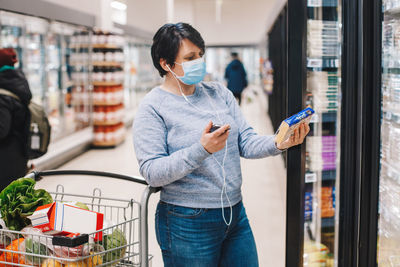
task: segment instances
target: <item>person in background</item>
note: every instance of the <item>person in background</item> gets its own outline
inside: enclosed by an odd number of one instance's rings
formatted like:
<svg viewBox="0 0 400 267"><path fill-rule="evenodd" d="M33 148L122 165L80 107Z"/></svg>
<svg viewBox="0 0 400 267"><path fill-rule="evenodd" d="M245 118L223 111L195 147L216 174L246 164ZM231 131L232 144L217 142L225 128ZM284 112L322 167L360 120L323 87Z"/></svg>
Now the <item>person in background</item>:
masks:
<svg viewBox="0 0 400 267"><path fill-rule="evenodd" d="M245 119L231 91L218 82L203 82L206 72L206 66L204 60L205 44L199 32L187 23L165 24L157 32L153 38L151 53L154 66L165 79L161 85L152 89L141 102L135 117L133 128L133 136L134 146L141 174L152 187L161 187L160 201L157 206L155 222L157 240L162 252L165 267L259 267L255 241L242 200L241 186L242 180L240 157L249 158L260 158L277 155L285 149L302 143L309 130L308 124L303 124L296 130L294 135L280 144L276 144L273 135L259 136ZM219 123L219 128L214 125Z"/></svg>
<svg viewBox="0 0 400 267"><path fill-rule="evenodd" d="M9 183L18 178L22 177L27 173L28 151L28 142L30 122L30 114L28 106L32 96L28 83L22 71L13 67L17 61L16 50L9 48L0 49L0 191L4 189ZM7 94L10 92L19 97L19 100Z"/></svg>
<svg viewBox="0 0 400 267"><path fill-rule="evenodd" d="M227 86L230 91L232 91L233 94L238 101L240 106L241 102L241 99L242 91L246 88L248 84L247 79L247 75L243 65L241 61L239 60L238 53L234 52L231 53L232 59L232 60L227 67L225 71L225 78L228 82Z"/></svg>

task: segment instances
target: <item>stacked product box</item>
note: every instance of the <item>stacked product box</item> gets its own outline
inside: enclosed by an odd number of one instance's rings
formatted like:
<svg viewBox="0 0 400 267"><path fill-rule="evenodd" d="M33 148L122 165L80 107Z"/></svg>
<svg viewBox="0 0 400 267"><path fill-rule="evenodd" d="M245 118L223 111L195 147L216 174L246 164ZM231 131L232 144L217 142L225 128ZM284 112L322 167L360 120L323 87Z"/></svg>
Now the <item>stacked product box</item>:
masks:
<svg viewBox="0 0 400 267"><path fill-rule="evenodd" d="M311 136L308 137L306 150L308 155L309 163L309 170L314 172L321 171L336 170L336 160L337 156L336 151L336 136Z"/></svg>
<svg viewBox="0 0 400 267"><path fill-rule="evenodd" d="M333 187L322 187L321 190L321 216L322 218L333 217L335 213L334 204L334 191Z"/></svg>
<svg viewBox="0 0 400 267"><path fill-rule="evenodd" d="M312 192L305 192L305 221L310 221L312 220L313 210L313 201Z"/></svg>
<svg viewBox="0 0 400 267"><path fill-rule="evenodd" d="M74 85L68 93L71 97L71 106L73 106L77 121L83 125L89 125L90 119L91 102L90 97L90 60L89 62L90 54L90 36L88 31L80 31L73 34L70 39L70 45L71 51L69 61L71 68L71 77Z"/></svg>
<svg viewBox="0 0 400 267"><path fill-rule="evenodd" d="M92 55L91 62L93 67L92 78L94 111L93 115L95 128L95 135L94 146L115 146L121 143L125 138L125 129L123 123L124 118L123 93L124 73L123 69L124 63L124 56L123 52L124 38L120 36L108 32L98 31L94 31L91 37L92 45Z"/></svg>

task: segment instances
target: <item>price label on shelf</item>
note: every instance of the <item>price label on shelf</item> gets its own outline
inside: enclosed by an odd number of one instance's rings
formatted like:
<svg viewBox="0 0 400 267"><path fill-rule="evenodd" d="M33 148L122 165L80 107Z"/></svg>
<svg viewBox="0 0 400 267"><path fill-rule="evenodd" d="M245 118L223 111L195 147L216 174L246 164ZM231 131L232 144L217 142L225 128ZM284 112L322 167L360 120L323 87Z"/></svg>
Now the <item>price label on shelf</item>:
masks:
<svg viewBox="0 0 400 267"><path fill-rule="evenodd" d="M308 7L321 7L322 5L322 0L308 0L308 4L307 2Z"/></svg>
<svg viewBox="0 0 400 267"><path fill-rule="evenodd" d="M310 59L310 58L306 61L308 61L307 64L308 67L313 68L322 68L323 64L323 63L322 59Z"/></svg>
<svg viewBox="0 0 400 267"><path fill-rule="evenodd" d="M317 177L316 173L306 173L305 176L305 183L315 183L317 181Z"/></svg>

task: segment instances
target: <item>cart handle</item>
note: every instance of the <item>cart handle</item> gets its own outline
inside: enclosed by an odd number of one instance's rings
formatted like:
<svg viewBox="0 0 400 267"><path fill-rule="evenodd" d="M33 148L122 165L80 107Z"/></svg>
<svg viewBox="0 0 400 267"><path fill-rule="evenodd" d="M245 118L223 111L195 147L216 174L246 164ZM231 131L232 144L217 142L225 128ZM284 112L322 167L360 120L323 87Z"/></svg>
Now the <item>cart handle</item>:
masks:
<svg viewBox="0 0 400 267"><path fill-rule="evenodd" d="M124 180L141 184L145 185L149 185L148 184L143 177L135 176L128 176L114 173L106 172L95 171L81 170L52 170L48 171L35 171L27 175L36 181L40 181L44 176L67 175L77 175L96 176L109 177ZM152 190L153 192L157 192L161 190L161 189L162 188L158 187Z"/></svg>

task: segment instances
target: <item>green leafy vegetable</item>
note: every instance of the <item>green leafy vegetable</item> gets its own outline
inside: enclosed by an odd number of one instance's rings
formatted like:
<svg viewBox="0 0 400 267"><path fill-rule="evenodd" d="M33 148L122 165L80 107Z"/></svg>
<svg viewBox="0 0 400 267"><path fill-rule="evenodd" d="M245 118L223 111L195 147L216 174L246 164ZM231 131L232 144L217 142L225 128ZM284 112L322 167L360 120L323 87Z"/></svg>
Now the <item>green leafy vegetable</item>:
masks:
<svg viewBox="0 0 400 267"><path fill-rule="evenodd" d="M38 255L49 255L48 250L46 246L38 242L34 241L31 238L25 239L25 252L30 253ZM25 261L30 264L39 265L41 261L42 263L44 260L44 258L36 256L26 255L25 256Z"/></svg>
<svg viewBox="0 0 400 267"><path fill-rule="evenodd" d="M49 204L53 202L51 195L46 191L42 189L36 190L34 188L36 182L30 178L21 178L14 181L7 186L0 194L0 211L2 218L9 229L19 231L31 223L27 217L33 214L37 207L47 204Z"/></svg>
<svg viewBox="0 0 400 267"><path fill-rule="evenodd" d="M102 241L104 248L106 251L111 250L113 250L112 251L105 253L103 257L103 261L104 263L109 262L120 259L124 257L126 251L126 247L121 248L117 249L116 248L127 245L127 241L122 231L117 228L111 234L107 235L104 236Z"/></svg>

